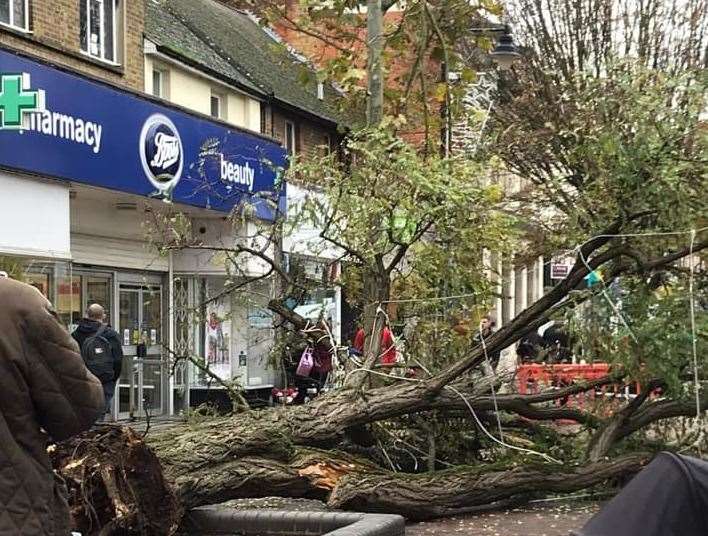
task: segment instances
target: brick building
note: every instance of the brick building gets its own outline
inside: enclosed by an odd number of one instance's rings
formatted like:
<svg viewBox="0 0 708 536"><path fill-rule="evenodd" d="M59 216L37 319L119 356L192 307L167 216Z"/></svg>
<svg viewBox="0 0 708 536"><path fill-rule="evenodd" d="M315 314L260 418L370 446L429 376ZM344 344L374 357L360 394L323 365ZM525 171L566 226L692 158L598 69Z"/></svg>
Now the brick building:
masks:
<svg viewBox="0 0 708 536"><path fill-rule="evenodd" d="M323 145L333 147L341 137L337 130L341 119L336 103L341 96L331 85L304 80L301 72L311 70L304 58L291 52L275 33L262 26L250 14L229 8L215 1L167 0L161 3L147 2L146 7L146 38L154 43L163 60L183 62L222 80L241 83L243 89L261 102L260 131L281 141L290 153L305 153Z"/></svg>
<svg viewBox="0 0 708 536"><path fill-rule="evenodd" d="M213 303L208 324L190 325L183 313L192 304L219 292L227 280L224 264L212 255L193 251L159 254L147 235L154 213L179 213L190 221L192 231L203 243L226 247L253 234L254 227L271 222L274 211L254 200L257 192L281 195L275 188L277 167L286 165L286 151L303 153L338 142L337 94L331 87L301 86L299 72L309 67L293 54L276 51L279 40L246 14L231 10L213 0L79 0L0 0L0 198L0 267L34 285L52 300L63 323L71 330L89 303L103 304L111 324L121 335L126 359L111 413L117 418L176 413L188 406L201 381L187 365L173 368L166 347L200 355L224 380L240 376L248 389L269 391L278 378L266 365L272 331L264 302L271 291L265 282L246 305L225 299ZM255 211L246 221L229 219L230 210L241 203L252 203ZM240 277L259 276L266 268L249 259L238 266Z"/></svg>
<svg viewBox="0 0 708 536"><path fill-rule="evenodd" d="M98 27L99 38L91 44L90 32L85 30L90 24L91 2L70 0L5 0L0 6L0 45L19 51L27 52L35 56L78 72L138 91L143 91L143 43L144 5L142 1L107 0L105 11L115 23L111 26L96 20L94 28ZM7 8L7 12L3 14L3 3ZM100 42L101 32L105 41Z"/></svg>

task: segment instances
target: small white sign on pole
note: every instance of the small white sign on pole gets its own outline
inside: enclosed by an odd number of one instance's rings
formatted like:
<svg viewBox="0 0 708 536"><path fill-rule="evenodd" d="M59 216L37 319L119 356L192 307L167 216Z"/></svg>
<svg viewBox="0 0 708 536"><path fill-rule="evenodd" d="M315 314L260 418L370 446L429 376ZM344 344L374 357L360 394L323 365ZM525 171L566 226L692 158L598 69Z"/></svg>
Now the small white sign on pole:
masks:
<svg viewBox="0 0 708 536"><path fill-rule="evenodd" d="M560 263L553 263L550 265L551 273L551 279L558 280L563 279L569 275L571 268L570 264Z"/></svg>

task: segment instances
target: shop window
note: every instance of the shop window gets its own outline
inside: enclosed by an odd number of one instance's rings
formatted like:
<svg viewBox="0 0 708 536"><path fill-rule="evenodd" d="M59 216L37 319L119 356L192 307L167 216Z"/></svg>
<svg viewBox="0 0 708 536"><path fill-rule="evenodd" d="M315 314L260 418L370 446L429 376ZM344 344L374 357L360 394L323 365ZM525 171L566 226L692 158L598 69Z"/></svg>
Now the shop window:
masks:
<svg viewBox="0 0 708 536"><path fill-rule="evenodd" d="M0 25L4 25L16 29L23 31L29 31L29 0L0 0Z"/></svg>
<svg viewBox="0 0 708 536"><path fill-rule="evenodd" d="M58 279L57 283L56 310L58 315L62 320L64 324L68 326L71 332L77 326L83 315L81 300L81 278L78 276L66 276Z"/></svg>
<svg viewBox="0 0 708 536"><path fill-rule="evenodd" d="M288 155L294 155L296 152L296 131L295 124L289 121L285 121L285 142L286 148Z"/></svg>
<svg viewBox="0 0 708 536"><path fill-rule="evenodd" d="M82 294L86 294L82 302L84 310L90 305L96 303L103 307L106 315L105 323L111 324L111 307L112 301L111 297L113 288L111 279L107 277L82 276Z"/></svg>
<svg viewBox="0 0 708 536"><path fill-rule="evenodd" d="M113 63L118 63L122 31L121 4L120 0L80 0L80 28L81 50L88 55Z"/></svg>
<svg viewBox="0 0 708 536"><path fill-rule="evenodd" d="M61 323L71 331L82 315L82 291L81 278L72 274L72 267L69 262L61 261L49 262L23 257L0 256L0 270L5 271L11 278L26 283L35 287L52 303Z"/></svg>
<svg viewBox="0 0 708 536"><path fill-rule="evenodd" d="M45 273L30 273L25 275L24 282L36 288L40 291L42 295L49 299L50 297L50 279L49 274Z"/></svg>

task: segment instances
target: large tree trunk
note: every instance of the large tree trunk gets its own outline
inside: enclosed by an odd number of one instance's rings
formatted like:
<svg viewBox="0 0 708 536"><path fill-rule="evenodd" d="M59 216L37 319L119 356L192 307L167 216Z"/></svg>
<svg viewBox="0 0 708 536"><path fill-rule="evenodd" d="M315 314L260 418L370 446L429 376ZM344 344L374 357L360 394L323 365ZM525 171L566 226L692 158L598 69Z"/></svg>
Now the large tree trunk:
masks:
<svg viewBox="0 0 708 536"><path fill-rule="evenodd" d="M295 446L286 435L278 433L272 422L262 427L257 419L246 418L241 426L222 421L177 432L165 432L143 441L128 428L104 427L61 445L53 454L55 467L71 489L72 512L79 528L85 534L127 534L166 535L174 532L184 511L194 507L234 499L272 496L317 498L327 501L331 507L373 512L397 513L416 520L480 510L547 491L573 491L638 471L651 457L644 452L581 467L539 463L519 468L500 468L496 466L463 467L421 475L394 473L383 469L368 460L337 451ZM232 435L240 427L241 434Z"/></svg>
<svg viewBox="0 0 708 536"><path fill-rule="evenodd" d="M85 534L172 534L186 509L236 498L275 496L320 498L334 507L376 512L400 513L414 520L479 510L522 500L532 494L577 490L637 471L650 457L642 452L614 459L605 459L579 466L526 461L520 466L500 467L494 465L458 468L421 475L392 473L366 459L336 451L347 429L403 415L432 410L462 410L469 404L480 414L494 409L494 401L489 395L489 378L480 379L474 384L455 383L454 387L463 397L446 389L435 398L424 396L421 384L394 385L367 391L364 397L353 398L348 391L330 394L308 405L249 412L231 417L149 433L144 440L129 429L105 425L52 449L54 465L71 489L71 505L78 526ZM581 412L537 405L611 382L613 377L548 393L524 396L515 394L497 395L497 408L534 419L576 418L592 427L598 424ZM640 427L663 418L692 414L692 404L658 401L638 410L624 422L617 437L624 437Z"/></svg>
<svg viewBox="0 0 708 536"><path fill-rule="evenodd" d="M526 465L521 467L492 470L485 468L463 467L419 475L384 474L378 475L349 475L341 479L330 496L329 505L361 511L395 513L400 514L412 520L419 520L479 511L494 505L520 500L541 492L570 492L586 488L610 479L638 472L652 456L646 453L635 453L612 460L575 467L553 464Z"/></svg>
<svg viewBox="0 0 708 536"><path fill-rule="evenodd" d="M368 460L330 449L338 446L347 429L405 414L431 410L461 410L469 403L480 413L494 409L494 402L489 395L489 379L479 379L476 385L454 384L464 398L446 390L435 398L422 398L419 384L395 385L367 391L366 396L352 399L349 392L333 393L308 405L252 412L148 434L144 440L128 429L106 425L59 446L53 453L55 467L72 490L72 509L80 530L95 535L104 527L104 534L171 534L186 509L236 498L274 496L310 497L327 500L332 507L404 514L413 520L481 509L520 500L531 493L578 490L609 478L634 472L648 459L645 453L575 468L547 462L503 469L495 466L463 467L423 475L393 474ZM551 393L521 397L514 394L497 396L497 406L539 419L559 418L552 408L543 408L534 404L610 382L606 379L581 386L573 386ZM652 419L674 415L682 408L672 407L650 413ZM563 417L573 417L560 407ZM643 424L650 418L641 414Z"/></svg>

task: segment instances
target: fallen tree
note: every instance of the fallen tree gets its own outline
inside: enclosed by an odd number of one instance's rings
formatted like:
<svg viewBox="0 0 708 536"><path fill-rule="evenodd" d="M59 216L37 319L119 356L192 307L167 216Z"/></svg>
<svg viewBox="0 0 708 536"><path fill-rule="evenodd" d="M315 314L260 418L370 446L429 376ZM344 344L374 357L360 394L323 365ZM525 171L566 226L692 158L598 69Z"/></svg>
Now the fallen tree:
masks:
<svg viewBox="0 0 708 536"><path fill-rule="evenodd" d="M529 459L518 465L493 464L470 467L462 466L429 474L402 474L383 469L370 461L341 451L306 446L323 440L302 432L306 422L331 431L325 437L335 438L338 416L332 416L332 427L327 427L327 406L342 407L342 402L332 397L294 412L265 411L191 426L184 426L140 440L130 429L107 426L62 445L53 453L55 466L72 491L72 511L78 528L88 534L173 534L184 512L190 508L240 498L279 496L324 499L331 507L362 511L397 513L414 520L480 511L512 503L516 504L549 492L571 492L633 474L652 458L649 452L638 452L575 465ZM680 411L673 407L663 412L653 412L653 420L692 413L686 406ZM646 423L646 417L642 414L637 420ZM630 428L639 423L630 421L626 425ZM479 406L488 406L486 399Z"/></svg>
<svg viewBox="0 0 708 536"><path fill-rule="evenodd" d="M523 500L540 493L577 490L636 472L652 455L642 451L614 458L605 457L621 439L657 420L695 413L695 405L683 401L650 400L648 396L639 396L605 418L584 411L546 404L569 396L610 385L622 385L625 373L620 369L605 378L530 395L489 393L493 378L465 374L482 362L483 350L474 347L465 360L425 381L399 382L373 389L344 389L322 397L307 405L249 412L149 434L144 440L128 429L106 426L58 446L53 452L54 466L72 490L72 510L79 528L89 534L172 534L186 509L235 498L272 496L321 498L336 508L399 513L414 519L477 511ZM591 429L590 449L585 459L558 461L528 456L509 464L492 464L472 467L462 466L423 475L395 473L340 449L349 429L409 414L431 411L466 410L481 414L495 409L541 422L562 418L575 420ZM622 252L591 254L607 242L604 238L588 244L584 252L590 265L578 262L566 280L487 341L487 352L511 343L545 319L557 307L570 305L572 300L565 299L592 267L621 258ZM662 268L688 252L684 249L646 263L654 269ZM636 269L634 261L629 264L617 262L610 272L616 274ZM703 241L692 248L698 252L708 245ZM708 407L708 398L702 399L702 408Z"/></svg>
<svg viewBox="0 0 708 536"><path fill-rule="evenodd" d="M677 260L700 253L708 244L701 234L690 241L646 242L640 235L695 228L702 215L700 181L703 172L696 123L704 97L666 98L684 84L666 82L649 72L625 70L612 82L570 79L568 87L549 86L544 109L528 96L537 86L511 95L507 109L531 114L528 120L515 116L498 130L510 139L507 166L539 185L532 209L545 216L549 205L563 211L551 231L562 238L540 250L529 241L532 256L573 249L577 259L568 276L495 333L421 382L383 378L384 387L370 387L367 379L380 354L378 333L383 322L382 305L391 299L393 283L414 287L413 299L438 296L440 291L479 291L481 305L487 306L495 291L485 274L482 250L507 255L511 223L499 215L515 207L499 205L499 188L489 187L486 172L470 162L417 157L417 152L381 128L354 137L344 150L356 154L354 167L327 157L295 169L296 178L323 191L326 202L305 207L323 222L319 238L337 248L358 280L367 333L372 333L360 370L351 370L344 387L303 406L254 411L148 434L144 439L125 428L103 427L56 447L52 455L56 470L69 485L77 527L90 534L172 534L187 509L234 498L273 496L316 497L335 507L400 513L414 519L476 511L525 500L536 494L573 491L634 473L652 456L639 439L624 455L618 450L624 439L660 420L696 414L696 405L681 397L688 382L673 391L675 398L653 399L649 396L655 380L667 384L673 369L660 363L666 357L678 372L690 370L685 343L661 346L655 355L642 355L646 347L615 326L604 334L615 343L609 350L623 353L609 377L530 395L493 393L491 379L478 371L488 355L504 349L557 315L603 293L618 276L635 279L647 295L654 293L653 278L673 268ZM585 452L555 453L537 443L515 448L511 438L496 451L505 455L498 461L419 474L397 473L347 450L353 431L402 417L448 411L487 423L499 413L520 429L541 430L556 419L573 420L587 437ZM269 269L260 279L277 273L288 296L304 290L267 250L280 230L274 225L260 248L249 244L213 247L171 230L165 249L207 249L228 257L230 281L223 294L242 288L244 258L262 260ZM644 393L605 414L560 404L566 397L608 386L624 387L624 381L642 379ZM278 300L269 305L284 324L313 340L329 340L326 325L307 322ZM409 6L428 6L418 12L423 30L456 20L426 3L411 2ZM601 268L603 284L588 289L584 278ZM523 220L545 230L547 221ZM651 320L647 310L638 314L639 323ZM421 43L429 44L432 34L425 34ZM447 47L440 35L435 46ZM486 437L496 446L501 437ZM566 104L566 93L576 100ZM704 395L699 410L708 403Z"/></svg>

